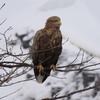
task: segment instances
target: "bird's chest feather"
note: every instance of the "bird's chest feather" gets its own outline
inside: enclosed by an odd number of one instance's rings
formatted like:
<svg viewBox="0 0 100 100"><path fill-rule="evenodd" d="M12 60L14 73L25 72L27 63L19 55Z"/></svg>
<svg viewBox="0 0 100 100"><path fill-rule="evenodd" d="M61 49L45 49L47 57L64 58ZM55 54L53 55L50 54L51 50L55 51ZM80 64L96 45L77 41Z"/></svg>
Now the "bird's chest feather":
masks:
<svg viewBox="0 0 100 100"><path fill-rule="evenodd" d="M44 39L46 45L47 43L49 47L54 47L52 46L60 45L58 43L60 35L59 32L59 30L52 30L54 31L50 30L52 31L47 31Z"/></svg>

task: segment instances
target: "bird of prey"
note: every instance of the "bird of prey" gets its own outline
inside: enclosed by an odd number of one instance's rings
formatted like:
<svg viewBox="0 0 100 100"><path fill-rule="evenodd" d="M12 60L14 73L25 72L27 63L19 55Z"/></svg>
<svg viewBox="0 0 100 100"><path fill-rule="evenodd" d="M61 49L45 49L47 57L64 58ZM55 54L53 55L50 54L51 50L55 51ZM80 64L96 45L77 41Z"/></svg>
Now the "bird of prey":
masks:
<svg viewBox="0 0 100 100"><path fill-rule="evenodd" d="M58 59L62 51L62 35L60 29L61 22L59 17L57 16L52 16L48 18L45 24L45 27L44 28L37 31L34 37L33 42L32 49L33 47L32 53L32 57L33 63L35 67L34 69L35 77L38 83L43 83L47 78L50 75L51 69L56 70L57 67L56 66Z"/></svg>

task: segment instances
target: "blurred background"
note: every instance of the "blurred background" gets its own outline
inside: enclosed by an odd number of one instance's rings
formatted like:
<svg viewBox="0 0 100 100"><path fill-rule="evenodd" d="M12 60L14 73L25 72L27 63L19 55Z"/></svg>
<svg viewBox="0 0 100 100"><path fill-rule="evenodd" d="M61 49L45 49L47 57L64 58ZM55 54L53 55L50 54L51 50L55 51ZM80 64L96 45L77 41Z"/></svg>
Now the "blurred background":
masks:
<svg viewBox="0 0 100 100"><path fill-rule="evenodd" d="M77 58L74 62L74 63L78 63L82 61L85 61L93 57L95 58L93 59L87 63L82 65L81 66L84 66L88 64L92 64L100 62L100 44L99 46L100 40L100 0L8 0L4 0L0 1L0 8L4 3L5 5L0 11L0 23L5 20L5 22L1 25L0 26L0 32L3 33L10 27L12 27L12 29L6 33L7 37L11 36L11 39L15 40L19 40L12 43L10 43L9 46L13 45L14 46L13 51L17 53L20 53L20 46L22 46L24 54L30 52L33 37L37 30L42 29L44 26L47 18L53 16L59 16L61 19L62 24L61 29L60 27L63 37L63 50L58 62L58 66L64 66L70 64L76 57L79 52L79 54ZM50 73L55 77L50 76L43 84L39 84L34 80L26 82L20 83L10 86L4 87L0 87L0 97L4 96L20 88L22 88L17 92L7 97L2 99L3 100L41 100L42 98L59 96L81 89L100 83L100 70L87 71L83 70L84 71L78 71L58 72L54 72ZM78 93L73 95L69 97L60 99L61 100L99 100L100 96L99 97L100 91L100 87L94 89L83 92ZM24 75L20 77L13 80L11 81L13 82L18 81L22 79L29 79L29 78L34 76L34 73L32 69L31 71ZM1 39L0 42L0 48L5 48L5 43L3 39ZM64 68L68 70L73 69L81 67L79 66L71 66L67 68ZM95 68L100 68L99 64L98 66L93 66L92 69ZM31 59L27 61L27 63L31 63ZM64 43L67 39L69 40L65 43ZM3 52L1 51L0 51L1 54Z"/></svg>

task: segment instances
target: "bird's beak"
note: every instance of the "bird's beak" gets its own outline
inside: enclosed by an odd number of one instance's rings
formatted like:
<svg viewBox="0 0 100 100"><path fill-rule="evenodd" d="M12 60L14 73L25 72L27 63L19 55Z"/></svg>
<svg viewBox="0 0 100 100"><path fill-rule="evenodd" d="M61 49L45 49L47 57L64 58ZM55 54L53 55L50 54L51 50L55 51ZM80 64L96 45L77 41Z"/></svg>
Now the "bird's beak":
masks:
<svg viewBox="0 0 100 100"><path fill-rule="evenodd" d="M55 22L55 24L62 25L61 21L57 21L59 22Z"/></svg>

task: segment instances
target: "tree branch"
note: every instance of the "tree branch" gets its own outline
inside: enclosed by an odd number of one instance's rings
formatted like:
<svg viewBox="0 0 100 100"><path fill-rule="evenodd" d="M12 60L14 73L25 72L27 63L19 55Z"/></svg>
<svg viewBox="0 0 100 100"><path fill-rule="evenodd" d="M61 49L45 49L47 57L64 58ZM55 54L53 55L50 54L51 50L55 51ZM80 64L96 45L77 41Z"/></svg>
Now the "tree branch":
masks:
<svg viewBox="0 0 100 100"><path fill-rule="evenodd" d="M92 89L96 88L96 87L100 86L100 84L98 84L84 89L74 91L74 92L69 93L65 95L52 98L45 98L41 100L55 100L67 97L77 93L86 91Z"/></svg>

